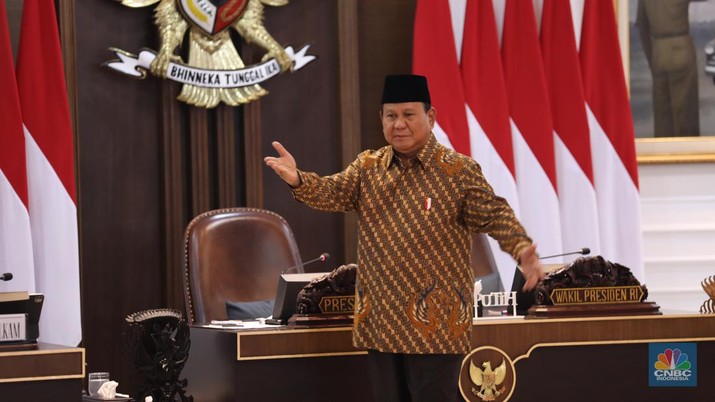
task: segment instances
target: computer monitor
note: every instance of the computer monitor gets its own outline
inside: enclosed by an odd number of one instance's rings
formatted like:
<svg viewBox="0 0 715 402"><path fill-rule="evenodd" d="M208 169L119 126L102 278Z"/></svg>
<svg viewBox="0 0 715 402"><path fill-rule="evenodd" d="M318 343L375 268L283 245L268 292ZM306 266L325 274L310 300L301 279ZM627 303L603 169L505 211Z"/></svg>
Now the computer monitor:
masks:
<svg viewBox="0 0 715 402"><path fill-rule="evenodd" d="M266 320L266 324L286 324L288 320L292 317L295 312L298 294L311 280L329 274L329 272L318 272L316 273L303 273L281 274L279 278L272 319Z"/></svg>
<svg viewBox="0 0 715 402"><path fill-rule="evenodd" d="M523 287L525 283L525 279L521 270L520 266L516 266L511 289L512 292L516 292L516 303L517 315L526 315L529 309L534 303L534 298L535 296L533 291L524 291Z"/></svg>
<svg viewBox="0 0 715 402"><path fill-rule="evenodd" d="M516 291L517 315L527 315L528 309L535 304L535 294L534 289L524 292L523 287L526 281L520 266L517 265L515 271L511 289L512 292ZM543 264L544 270L547 274L555 271L567 265L563 263L558 263L556 264Z"/></svg>
<svg viewBox="0 0 715 402"><path fill-rule="evenodd" d="M28 314L27 323L26 334L28 342L35 342L39 336L39 324L40 316L44 300L44 295L40 293L30 293L28 299L2 302L0 304L0 314Z"/></svg>

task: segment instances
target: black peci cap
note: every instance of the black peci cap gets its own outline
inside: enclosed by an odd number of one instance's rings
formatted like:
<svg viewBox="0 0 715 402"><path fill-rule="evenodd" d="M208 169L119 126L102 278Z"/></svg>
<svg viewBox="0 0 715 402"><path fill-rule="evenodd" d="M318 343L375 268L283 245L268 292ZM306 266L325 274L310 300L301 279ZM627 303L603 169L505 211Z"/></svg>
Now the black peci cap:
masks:
<svg viewBox="0 0 715 402"><path fill-rule="evenodd" d="M381 104L390 103L421 102L431 105L431 100L426 77L418 75L411 75L406 74L402 75L388 75L385 78Z"/></svg>

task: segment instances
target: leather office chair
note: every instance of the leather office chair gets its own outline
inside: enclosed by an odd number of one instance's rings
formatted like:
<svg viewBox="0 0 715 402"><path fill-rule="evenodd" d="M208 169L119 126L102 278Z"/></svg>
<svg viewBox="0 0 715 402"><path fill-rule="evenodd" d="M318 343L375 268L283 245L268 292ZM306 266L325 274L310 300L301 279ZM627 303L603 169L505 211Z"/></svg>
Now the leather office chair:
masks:
<svg viewBox="0 0 715 402"><path fill-rule="evenodd" d="M229 208L205 212L194 218L187 227L185 235L184 254L184 286L187 315L190 324L201 323L227 319L225 301L241 302L275 299L278 277L284 269L297 266L292 272L304 272L298 248L292 231L285 219L273 212L254 208Z"/></svg>
<svg viewBox="0 0 715 402"><path fill-rule="evenodd" d="M482 280L482 294L489 294L489 293L502 290L497 266L491 249L486 234L473 234L472 237L471 258L470 258L475 280Z"/></svg>

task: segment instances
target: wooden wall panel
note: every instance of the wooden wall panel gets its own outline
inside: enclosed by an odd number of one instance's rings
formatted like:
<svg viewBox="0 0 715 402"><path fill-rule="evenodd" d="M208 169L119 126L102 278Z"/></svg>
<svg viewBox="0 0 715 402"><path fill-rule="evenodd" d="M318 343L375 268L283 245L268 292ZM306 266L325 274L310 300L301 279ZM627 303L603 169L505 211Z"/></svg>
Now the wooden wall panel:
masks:
<svg viewBox="0 0 715 402"><path fill-rule="evenodd" d="M242 107L244 122L242 135L243 151L242 155L243 164L236 166L240 166L238 174L242 179L243 188L245 189L244 198L245 206L249 207L264 208L264 194L263 183L264 171L263 156L261 106L261 101L257 100Z"/></svg>
<svg viewBox="0 0 715 402"><path fill-rule="evenodd" d="M100 65L113 56L106 48L114 46L133 52L156 41L150 9L130 9L112 1L80 1L75 3L76 41L76 68L78 102L76 132L78 166L82 293L83 313L83 344L87 349L88 371L109 371L119 383L129 384L128 361L123 352L121 334L124 317L131 312L164 305L164 289L162 241L162 204L161 81L155 79L137 80L115 73Z"/></svg>
<svg viewBox="0 0 715 402"><path fill-rule="evenodd" d="M237 177L238 173L237 166L237 151L236 144L237 140L236 113L238 109L234 107L228 106L222 104L217 107L216 112L216 145L217 153L216 157L217 171L216 175L217 187L217 206L220 208L238 205L237 198L238 193L237 188L238 184Z"/></svg>
<svg viewBox="0 0 715 402"><path fill-rule="evenodd" d="M208 110L200 108L188 107L190 163L191 191L191 215L196 216L202 213L213 209L213 204L211 199L212 191L212 183L213 175L211 159L212 153L212 148L210 138L212 134L207 130L209 114L213 114L213 110Z"/></svg>
<svg viewBox="0 0 715 402"><path fill-rule="evenodd" d="M338 2L339 59L340 81L341 138L342 142L342 165L346 166L354 160L356 155L361 151L361 143L360 132L361 128L360 119L359 49L358 30L357 0L345 0ZM344 214L343 227L343 242L346 262L357 262L357 219L356 214Z"/></svg>
<svg viewBox="0 0 715 402"><path fill-rule="evenodd" d="M412 61L412 41L416 0L359 0L358 4L359 40L359 57L361 100L362 148L367 149L376 149L386 145L379 119L380 102L385 75L411 73Z"/></svg>
<svg viewBox="0 0 715 402"><path fill-rule="evenodd" d="M187 163L185 136L181 128L181 106L175 99L179 92L179 86L169 81L164 81L161 85L161 103L163 107L161 118L162 125L161 129L162 149L161 165L163 170L162 192L162 202L161 206L163 222L162 228L163 236L163 262L162 267L163 279L164 306L181 310L184 309L183 272L180 268L183 264L183 234L186 223L189 218L188 207L187 185L185 175L185 167Z"/></svg>
<svg viewBox="0 0 715 402"><path fill-rule="evenodd" d="M270 144L275 140L280 141L294 156L300 169L317 172L322 175L334 173L343 169L341 150L339 79L339 62L337 2L327 2L320 0L293 1L286 7L266 9L266 26L280 44L293 45L296 50L304 44L311 44L310 53L319 56L316 60L294 73L287 73L268 82L265 86L270 92L261 102L261 110L263 155L276 154ZM308 266L305 270L316 271L330 269L345 263L342 235L343 219L342 214L315 211L293 200L287 185L264 166L263 189L264 207L280 214L288 220L295 234L303 260L309 260L327 251L333 257L326 264Z"/></svg>

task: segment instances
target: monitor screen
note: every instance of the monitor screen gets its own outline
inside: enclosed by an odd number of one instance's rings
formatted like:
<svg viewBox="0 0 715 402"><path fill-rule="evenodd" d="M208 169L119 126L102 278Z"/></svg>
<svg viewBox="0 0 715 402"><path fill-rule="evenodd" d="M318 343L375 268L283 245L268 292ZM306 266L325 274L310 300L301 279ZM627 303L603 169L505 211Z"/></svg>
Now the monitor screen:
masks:
<svg viewBox="0 0 715 402"><path fill-rule="evenodd" d="M517 315L526 315L528 310L534 303L534 292L532 291L526 292L522 289L525 283L525 279L522 273L520 266L517 265L516 267L511 290L512 292L516 292L516 299Z"/></svg>
<svg viewBox="0 0 715 402"><path fill-rule="evenodd" d="M39 293L30 293L28 299L22 300L8 301L0 303L0 314L28 314L27 325L27 337L29 342L35 342L39 336L39 321L44 299L44 295Z"/></svg>
<svg viewBox="0 0 715 402"><path fill-rule="evenodd" d="M279 323L283 324L287 323L288 319L292 317L295 311L298 294L311 280L329 274L329 272L319 272L315 273L303 273L281 274L279 278L272 319L270 323Z"/></svg>
<svg viewBox="0 0 715 402"><path fill-rule="evenodd" d="M524 291L523 288L526 282L521 270L520 266L517 266L515 270L511 291L517 292L516 300L517 306L517 315L527 315L529 308L535 304L535 293L533 289L529 291ZM556 264L543 264L544 270L546 274L553 272L567 265L563 263L558 263Z"/></svg>

